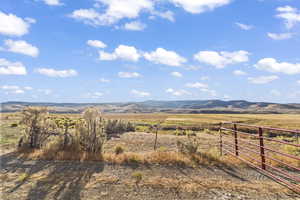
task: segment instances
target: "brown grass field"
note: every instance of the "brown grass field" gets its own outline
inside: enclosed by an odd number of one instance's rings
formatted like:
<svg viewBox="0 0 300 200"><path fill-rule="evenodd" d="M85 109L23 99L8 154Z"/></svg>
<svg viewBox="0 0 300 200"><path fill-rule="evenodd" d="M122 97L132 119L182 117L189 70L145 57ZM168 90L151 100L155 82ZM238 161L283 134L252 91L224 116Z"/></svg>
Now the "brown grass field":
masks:
<svg viewBox="0 0 300 200"><path fill-rule="evenodd" d="M20 115L16 113L1 114L0 127L1 136L0 140L1 154L1 183L1 199L42 199L164 199L222 199L226 200L233 199L275 199L298 200L300 196L254 170L239 160L228 155L220 156L218 146L219 138L217 132L207 129L218 127L221 121L231 121L282 128L300 129L300 115L284 115L213 114L191 114L187 115L155 114L105 114L104 117L108 119L121 119L133 122L137 125L138 131L123 134L120 138L112 138L105 144L103 155L78 154L73 152L57 152L50 149L33 151L23 150L16 151L15 147L22 132L22 127L16 125L20 119ZM157 150L153 150L155 135L149 127L159 123L163 127L200 127L199 131L194 131L199 143L198 153L192 156L178 152L177 141L188 142L188 136L175 134L176 129L160 130L158 136ZM296 135L278 137L297 142ZM60 114L55 117L67 116L73 118L79 118L79 115L64 115ZM283 146L275 146L283 151L290 151ZM116 154L117 147L122 149L121 154ZM294 162L300 168L300 163ZM292 162L290 159L285 162Z"/></svg>

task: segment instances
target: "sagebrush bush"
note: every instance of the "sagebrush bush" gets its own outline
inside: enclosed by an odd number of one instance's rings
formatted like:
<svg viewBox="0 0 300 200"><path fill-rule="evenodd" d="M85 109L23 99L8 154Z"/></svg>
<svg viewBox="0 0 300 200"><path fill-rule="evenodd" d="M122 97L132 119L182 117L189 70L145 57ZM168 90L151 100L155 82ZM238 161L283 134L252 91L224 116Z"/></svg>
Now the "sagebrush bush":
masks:
<svg viewBox="0 0 300 200"><path fill-rule="evenodd" d="M24 134L19 141L19 147L23 147L27 146L31 148L41 148L44 144L47 139L52 135L56 135L57 133L57 127L55 123L49 118L49 114L47 108L39 107L26 107L21 113L22 117L20 123L20 124L24 126Z"/></svg>
<svg viewBox="0 0 300 200"><path fill-rule="evenodd" d="M121 134L127 132L134 132L135 130L135 128L133 124L129 122L127 122L120 120L109 120L106 122L105 129L105 130L108 135L115 134Z"/></svg>

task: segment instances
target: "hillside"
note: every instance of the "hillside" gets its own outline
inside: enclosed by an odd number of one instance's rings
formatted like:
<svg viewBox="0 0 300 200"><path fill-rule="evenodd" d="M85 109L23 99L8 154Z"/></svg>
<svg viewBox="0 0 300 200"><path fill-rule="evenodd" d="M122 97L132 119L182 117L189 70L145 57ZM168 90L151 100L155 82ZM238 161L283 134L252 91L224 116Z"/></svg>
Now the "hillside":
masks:
<svg viewBox="0 0 300 200"><path fill-rule="evenodd" d="M300 104L283 104L264 102L252 102L241 100L230 101L214 100L183 100L181 101L151 101L137 102L115 103L56 103L40 102L42 103L34 102L5 102L1 104L1 108L0 112L15 112L20 110L27 106L44 106L48 107L51 112L60 113L79 113L87 107L94 106L99 107L103 112L112 113L150 113L154 112L177 113L274 113L300 113Z"/></svg>

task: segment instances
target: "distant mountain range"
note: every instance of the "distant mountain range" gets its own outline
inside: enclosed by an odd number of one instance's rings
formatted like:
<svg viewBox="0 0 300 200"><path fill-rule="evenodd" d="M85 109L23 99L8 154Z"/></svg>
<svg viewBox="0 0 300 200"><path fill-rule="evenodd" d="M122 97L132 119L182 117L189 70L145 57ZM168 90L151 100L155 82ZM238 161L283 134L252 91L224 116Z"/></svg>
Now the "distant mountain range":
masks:
<svg viewBox="0 0 300 200"><path fill-rule="evenodd" d="M103 112L110 113L151 113L155 112L174 113L275 113L300 113L300 103L290 104L284 104L264 102L252 102L241 100L230 101L214 100L183 100L179 101L150 101L138 102L116 103L55 103L21 102L7 102L1 103L0 112L14 112L22 110L26 106L47 106L51 112L58 113L80 113L86 108L92 106L99 107Z"/></svg>

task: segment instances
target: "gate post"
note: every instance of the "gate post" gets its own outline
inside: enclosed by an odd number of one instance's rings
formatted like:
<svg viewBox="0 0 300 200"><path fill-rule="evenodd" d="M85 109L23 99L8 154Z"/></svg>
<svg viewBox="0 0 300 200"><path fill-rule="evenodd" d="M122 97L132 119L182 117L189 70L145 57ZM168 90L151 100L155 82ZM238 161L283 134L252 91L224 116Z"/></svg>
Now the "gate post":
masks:
<svg viewBox="0 0 300 200"><path fill-rule="evenodd" d="M260 127L258 132L259 132L260 147L261 163L261 168L264 170L266 170L265 159L264 146L263 135L263 131L261 127Z"/></svg>
<svg viewBox="0 0 300 200"><path fill-rule="evenodd" d="M238 139L237 130L237 126L238 125L234 124L234 131L235 145L235 152L236 156L239 156L238 147Z"/></svg>

